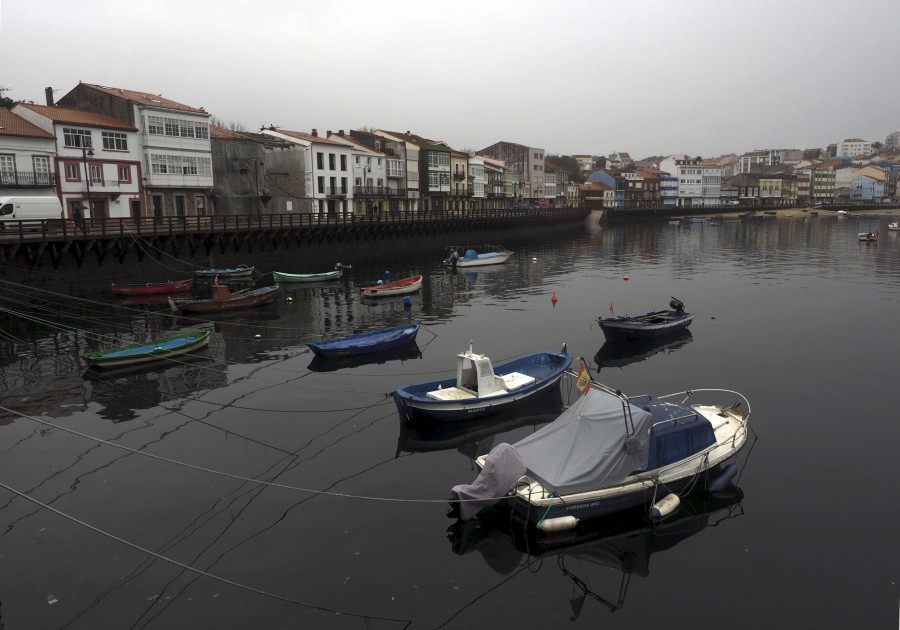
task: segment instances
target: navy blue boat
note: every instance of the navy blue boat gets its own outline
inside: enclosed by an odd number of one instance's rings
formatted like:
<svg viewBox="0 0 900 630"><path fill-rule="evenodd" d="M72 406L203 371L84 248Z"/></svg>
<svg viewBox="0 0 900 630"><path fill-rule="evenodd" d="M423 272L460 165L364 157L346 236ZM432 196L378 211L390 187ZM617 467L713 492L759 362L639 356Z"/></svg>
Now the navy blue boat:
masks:
<svg viewBox="0 0 900 630"><path fill-rule="evenodd" d="M313 343L307 344L316 356L323 358L348 357L369 354L397 348L415 340L420 324L416 323L402 326L381 329Z"/></svg>
<svg viewBox="0 0 900 630"><path fill-rule="evenodd" d="M603 318L598 318L598 322L607 342L615 342L651 339L669 335L686 329L692 321L693 314L684 311L684 304L680 301L673 297L670 303L670 310L656 311L633 317L626 316Z"/></svg>
<svg viewBox="0 0 900 630"><path fill-rule="evenodd" d="M499 413L514 405L533 399L557 384L572 360L572 356L566 352L565 347L560 352L539 352L508 361L493 367L487 356L474 353L470 342L470 349L457 355L457 375L453 378L411 384L395 389L393 396L402 420L424 419L450 421L478 418Z"/></svg>

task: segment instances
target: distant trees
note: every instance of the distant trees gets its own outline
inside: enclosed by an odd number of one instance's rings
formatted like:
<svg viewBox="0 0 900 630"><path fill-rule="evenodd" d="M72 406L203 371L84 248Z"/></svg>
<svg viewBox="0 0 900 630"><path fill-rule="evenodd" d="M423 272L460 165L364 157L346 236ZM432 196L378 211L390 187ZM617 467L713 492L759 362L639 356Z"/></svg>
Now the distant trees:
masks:
<svg viewBox="0 0 900 630"><path fill-rule="evenodd" d="M210 124L233 131L240 132L248 132L248 129L241 123L234 120L226 121L213 114L210 118Z"/></svg>
<svg viewBox="0 0 900 630"><path fill-rule="evenodd" d="M572 182L580 184L584 183L585 179L580 164L572 156L546 155L545 159L559 168L567 171Z"/></svg>

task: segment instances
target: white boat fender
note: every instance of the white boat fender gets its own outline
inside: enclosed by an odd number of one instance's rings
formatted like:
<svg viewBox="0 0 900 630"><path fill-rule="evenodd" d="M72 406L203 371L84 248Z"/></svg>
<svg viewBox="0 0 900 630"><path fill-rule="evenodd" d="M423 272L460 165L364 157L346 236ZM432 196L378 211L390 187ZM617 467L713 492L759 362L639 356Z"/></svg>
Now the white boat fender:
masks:
<svg viewBox="0 0 900 630"><path fill-rule="evenodd" d="M654 519L659 519L669 515L680 505L680 499L677 494L671 493L654 503L650 510L650 517Z"/></svg>
<svg viewBox="0 0 900 630"><path fill-rule="evenodd" d="M574 528L578 523L578 519L573 516L565 516L561 517L553 518L543 520L537 524L537 528L545 532L551 532L562 531Z"/></svg>
<svg viewBox="0 0 900 630"><path fill-rule="evenodd" d="M709 492L715 492L723 490L727 485L735 476L738 470L736 464L729 464L723 468L721 474L712 481L709 486Z"/></svg>

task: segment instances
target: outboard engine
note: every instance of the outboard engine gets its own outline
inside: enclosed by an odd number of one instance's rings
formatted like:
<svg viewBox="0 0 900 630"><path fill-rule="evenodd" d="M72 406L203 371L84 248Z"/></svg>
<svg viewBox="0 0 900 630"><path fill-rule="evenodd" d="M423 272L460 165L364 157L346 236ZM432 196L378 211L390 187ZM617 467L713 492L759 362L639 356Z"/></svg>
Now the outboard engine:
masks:
<svg viewBox="0 0 900 630"><path fill-rule="evenodd" d="M684 304L679 300L673 297L672 298L669 304L670 308L680 314L684 311Z"/></svg>

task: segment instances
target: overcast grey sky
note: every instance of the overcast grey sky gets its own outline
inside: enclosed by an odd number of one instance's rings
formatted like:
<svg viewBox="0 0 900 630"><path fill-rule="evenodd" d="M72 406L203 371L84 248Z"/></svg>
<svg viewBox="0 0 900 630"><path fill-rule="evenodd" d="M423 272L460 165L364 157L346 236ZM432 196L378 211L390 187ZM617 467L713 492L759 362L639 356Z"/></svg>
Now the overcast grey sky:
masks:
<svg viewBox="0 0 900 630"><path fill-rule="evenodd" d="M900 129L900 82L895 73L900 4L899 0L750 0L738 3L725 0L574 0L567 2L457 0L453 2L325 0L141 0L0 0L0 84L10 98L44 103L44 87L53 86L59 99L80 81L154 93L240 123L253 132L268 124L301 131L348 130L365 126L413 133L446 142L457 149L480 149L504 139L562 154L603 154L625 150L635 158L682 153L707 157L764 148L816 148L851 137L883 142L887 134Z"/></svg>

